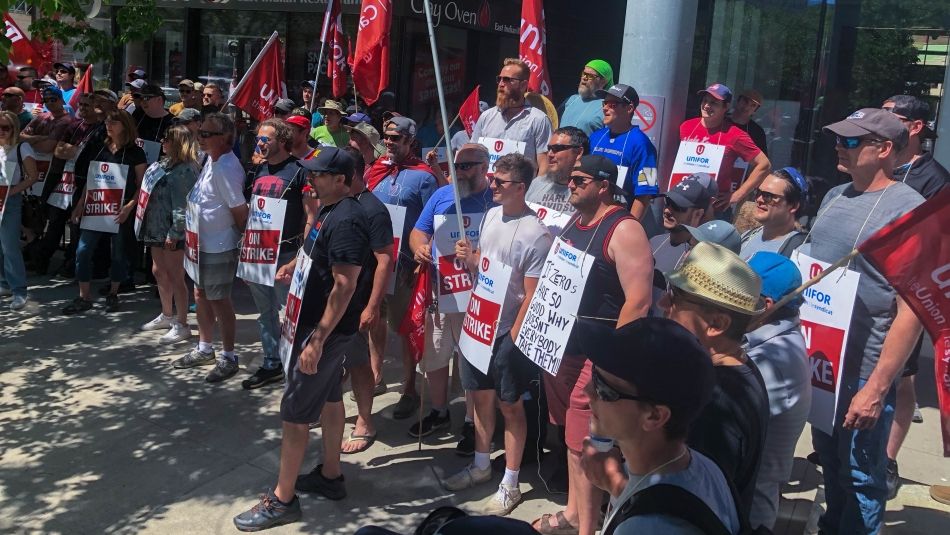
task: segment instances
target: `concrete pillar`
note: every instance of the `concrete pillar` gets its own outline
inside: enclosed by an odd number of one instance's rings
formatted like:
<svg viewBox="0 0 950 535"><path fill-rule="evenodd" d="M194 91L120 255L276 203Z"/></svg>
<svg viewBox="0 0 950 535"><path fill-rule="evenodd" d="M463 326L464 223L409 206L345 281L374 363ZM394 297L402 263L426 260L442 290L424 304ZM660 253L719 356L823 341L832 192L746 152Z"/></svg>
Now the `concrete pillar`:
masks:
<svg viewBox="0 0 950 535"><path fill-rule="evenodd" d="M619 73L615 78L617 82L630 84L642 95L659 96L665 99L663 110L663 128L660 140L658 182L664 187L669 177L679 141L679 125L684 119L692 56L698 0L628 0Z"/></svg>
<svg viewBox="0 0 950 535"><path fill-rule="evenodd" d="M939 105L939 111L937 119L937 133L938 137L935 142L933 150L934 156L937 161L946 167L950 168L950 98L947 97L950 95L950 64L945 69L943 85L942 86L943 93L941 101Z"/></svg>

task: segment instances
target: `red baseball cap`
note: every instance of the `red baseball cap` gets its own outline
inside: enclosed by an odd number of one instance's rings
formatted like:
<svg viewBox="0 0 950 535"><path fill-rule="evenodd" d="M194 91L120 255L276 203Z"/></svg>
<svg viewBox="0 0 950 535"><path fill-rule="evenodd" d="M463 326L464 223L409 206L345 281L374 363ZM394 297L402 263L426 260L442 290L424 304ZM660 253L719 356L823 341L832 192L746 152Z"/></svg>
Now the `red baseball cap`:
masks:
<svg viewBox="0 0 950 535"><path fill-rule="evenodd" d="M286 118L285 121L290 124L309 130L311 125L309 120L305 117L298 115L293 115Z"/></svg>

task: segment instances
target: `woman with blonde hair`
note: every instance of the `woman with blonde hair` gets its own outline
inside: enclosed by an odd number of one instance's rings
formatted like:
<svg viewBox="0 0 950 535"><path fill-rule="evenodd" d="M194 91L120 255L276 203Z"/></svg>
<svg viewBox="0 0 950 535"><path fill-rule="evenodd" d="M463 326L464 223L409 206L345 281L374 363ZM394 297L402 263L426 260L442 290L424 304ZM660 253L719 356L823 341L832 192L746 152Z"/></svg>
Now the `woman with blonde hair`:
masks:
<svg viewBox="0 0 950 535"><path fill-rule="evenodd" d="M191 333L187 318L189 299L184 277L184 246L186 199L188 193L197 181L197 143L188 127L183 125L170 127L161 141L165 158L151 165L146 172L140 192L137 215L141 222L137 238L150 248L153 265L152 269L158 288L162 311L156 318L142 325L142 330L168 330L158 339L162 343L173 343L188 339Z"/></svg>
<svg viewBox="0 0 950 535"><path fill-rule="evenodd" d="M0 223L0 296L12 296L11 311L17 311L23 309L27 301L26 270L20 244L20 236L22 217L23 192L28 190L38 178L37 168L32 148L27 142L19 143L20 124L16 113L3 110L0 114L0 161L5 162L0 177L0 205L2 209Z"/></svg>
<svg viewBox="0 0 950 535"><path fill-rule="evenodd" d="M69 315L83 312L92 308L91 282L93 254L99 241L104 238L111 241L110 289L106 299L105 312L116 312L119 306L118 295L119 284L125 279L130 267L124 249L124 242L131 236L138 189L146 168L146 157L144 151L136 144L137 128L130 114L123 110L113 110L108 113L105 120L106 138L102 148L91 160L90 168L99 168L108 164L118 164L120 170L125 172L126 181L118 211L113 220L120 226L116 232L108 232L81 227L76 255L76 278L79 283L80 295L62 310L63 314ZM86 203L94 201L88 197L95 173L91 173L87 178L86 186L72 213L72 220L75 225L84 217L90 217L96 214L85 214Z"/></svg>

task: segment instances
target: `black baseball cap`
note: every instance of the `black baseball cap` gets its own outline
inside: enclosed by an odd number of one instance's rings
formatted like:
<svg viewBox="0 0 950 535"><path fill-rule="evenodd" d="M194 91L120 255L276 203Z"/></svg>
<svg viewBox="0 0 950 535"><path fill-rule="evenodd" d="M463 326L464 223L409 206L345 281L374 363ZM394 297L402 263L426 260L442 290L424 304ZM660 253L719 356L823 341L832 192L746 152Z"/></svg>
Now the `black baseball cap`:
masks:
<svg viewBox="0 0 950 535"><path fill-rule="evenodd" d="M612 184L616 184L618 173L617 165L609 159L599 154L588 154L582 156L574 166L574 170L582 172L591 176L596 180L607 180Z"/></svg>
<svg viewBox="0 0 950 535"><path fill-rule="evenodd" d="M613 96L629 104L633 104L635 107L639 105L639 98L638 94L634 88L625 84L615 84L606 90L600 89L594 92L597 98L604 98L609 95Z"/></svg>
<svg viewBox="0 0 950 535"><path fill-rule="evenodd" d="M74 64L66 62L58 62L53 64L54 69L59 69L61 68L70 71L70 73L75 74L75 68Z"/></svg>
<svg viewBox="0 0 950 535"><path fill-rule="evenodd" d="M333 174L340 174L349 177L353 175L355 167L355 163L352 157L346 152L335 147L323 147L315 158L304 160L298 160L297 165L308 171Z"/></svg>
<svg viewBox="0 0 950 535"><path fill-rule="evenodd" d="M152 84L145 84L140 88L136 90L132 90L134 94L139 94L145 97L165 97L163 90L158 85Z"/></svg>
<svg viewBox="0 0 950 535"><path fill-rule="evenodd" d="M709 353L692 333L677 322L667 318L643 317L617 329L607 322L580 318L576 327L582 350L595 366L633 385L636 389L636 395L644 397L654 403L670 407L679 417L694 418L709 401L715 381L712 363Z"/></svg>
<svg viewBox="0 0 950 535"><path fill-rule="evenodd" d="M292 100L288 99L280 99L276 101L274 106L274 110L283 114L289 114L295 109L296 105Z"/></svg>
<svg viewBox="0 0 950 535"><path fill-rule="evenodd" d="M670 190L663 195L668 198L676 205L682 208L704 208L708 206L711 199L708 189L697 176L689 175L679 182Z"/></svg>
<svg viewBox="0 0 950 535"><path fill-rule="evenodd" d="M885 104L889 102L893 104L893 108L882 108L893 113L899 117L913 121L919 120L923 122L924 126L924 137L936 137L935 132L930 128L929 123L931 119L931 108L927 102L917 97L909 95L895 95L885 100Z"/></svg>

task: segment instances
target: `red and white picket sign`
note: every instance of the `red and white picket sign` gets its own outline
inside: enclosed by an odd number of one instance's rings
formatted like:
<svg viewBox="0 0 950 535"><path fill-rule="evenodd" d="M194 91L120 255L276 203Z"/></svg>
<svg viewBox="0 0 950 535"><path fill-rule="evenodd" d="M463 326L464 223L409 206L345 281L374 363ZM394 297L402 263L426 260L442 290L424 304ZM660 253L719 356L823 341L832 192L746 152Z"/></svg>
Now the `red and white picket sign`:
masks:
<svg viewBox="0 0 950 535"><path fill-rule="evenodd" d="M487 375L499 321L512 272L511 267L498 260L483 255L480 260L476 284L469 301L463 321L461 333L458 344L460 352L468 362Z"/></svg>
<svg viewBox="0 0 950 535"><path fill-rule="evenodd" d="M534 211L539 219L552 233L557 234L568 224L573 214L570 214L549 208L537 203L527 202L526 204Z"/></svg>
<svg viewBox="0 0 950 535"><path fill-rule="evenodd" d="M695 173L709 173L714 181L720 173L720 169L725 152L725 146L716 144L690 141L681 141L674 162L671 177L667 189L671 189L685 177Z"/></svg>
<svg viewBox="0 0 950 535"><path fill-rule="evenodd" d="M135 143L145 152L146 160L149 165L156 163L159 157L161 149L161 145L158 141L147 140L140 138L136 138Z"/></svg>
<svg viewBox="0 0 950 535"><path fill-rule="evenodd" d="M122 207L129 166L124 164L94 161L90 163L87 175L86 198L80 228L90 230L114 234L119 232L119 224L116 220Z"/></svg>
<svg viewBox="0 0 950 535"><path fill-rule="evenodd" d="M33 184L28 191L28 195L33 196L38 196L42 195L46 179L53 156L52 154L46 153L34 152L34 158L37 170L38 179Z"/></svg>
<svg viewBox="0 0 950 535"><path fill-rule="evenodd" d="M518 153L523 154L526 146L526 142L506 139L487 137L480 137L478 143L486 147L489 152L489 166L488 175L493 177L494 165L500 157L510 153Z"/></svg>
<svg viewBox="0 0 950 535"><path fill-rule="evenodd" d="M406 207L393 205L389 204L385 204L390 216L393 232L393 239L394 243L392 269L391 275L387 283L387 294L390 295L394 294L396 281L396 277L399 261L399 254L403 232L405 224L406 211Z"/></svg>
<svg viewBox="0 0 950 535"><path fill-rule="evenodd" d="M153 163L147 169L144 175L137 200L134 226L135 236L141 240L140 233L141 227L150 197L153 190L158 181L165 176L166 172L164 168L158 163Z"/></svg>
<svg viewBox="0 0 950 535"><path fill-rule="evenodd" d="M435 246L433 253L438 274L438 308L441 313L462 312L466 310L474 284L473 277L463 262L457 259L455 253L455 244L462 236L458 229L458 219L454 213L450 215L435 215L434 220L434 233L433 242ZM478 244L481 223L485 213L464 213L462 217L465 235L475 248Z"/></svg>
<svg viewBox="0 0 950 535"><path fill-rule="evenodd" d="M830 435L834 427L836 409L845 362L845 353L854 305L861 273L840 268L801 293L804 301L800 309L801 326L810 363L812 391L812 402L808 420L812 425ZM802 280L809 280L819 274L830 265L799 252L791 256L801 272Z"/></svg>
<svg viewBox="0 0 950 535"><path fill-rule="evenodd" d="M287 297L281 329L281 337L279 345L279 353L285 374L289 373L289 364L296 332L303 299L312 263L310 256L304 252L304 248L300 248L297 255L295 269Z"/></svg>
<svg viewBox="0 0 950 535"><path fill-rule="evenodd" d="M246 281L274 287L279 251L288 200L252 195L247 223L241 246L237 275Z"/></svg>
<svg viewBox="0 0 950 535"><path fill-rule="evenodd" d="M189 200L186 205L185 224L186 222L185 237L185 252L183 261L185 270L188 275L194 282L198 283L199 279L199 271L198 264L200 251L199 250L199 229L200 213L198 205Z"/></svg>

